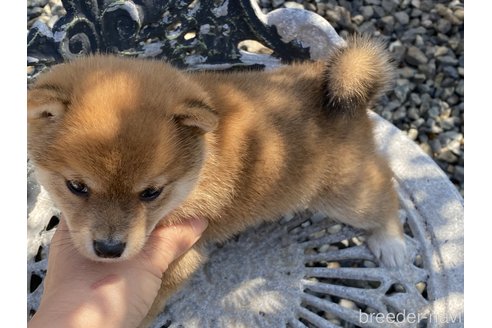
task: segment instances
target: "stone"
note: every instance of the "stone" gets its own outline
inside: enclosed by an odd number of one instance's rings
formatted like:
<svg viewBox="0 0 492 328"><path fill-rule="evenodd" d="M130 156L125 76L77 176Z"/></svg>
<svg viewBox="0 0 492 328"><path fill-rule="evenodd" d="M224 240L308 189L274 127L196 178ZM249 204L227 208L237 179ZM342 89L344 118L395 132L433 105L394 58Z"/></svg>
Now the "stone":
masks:
<svg viewBox="0 0 492 328"><path fill-rule="evenodd" d="M421 0L421 4L419 8L420 9L423 11L428 12L432 10L432 9L435 5L435 1L433 0Z"/></svg>
<svg viewBox="0 0 492 328"><path fill-rule="evenodd" d="M461 143L464 141L463 136L463 134L455 131L445 131L447 132L443 132L439 137L441 143L446 144L452 141L453 140L455 140Z"/></svg>
<svg viewBox="0 0 492 328"><path fill-rule="evenodd" d="M425 143L422 143L419 145L422 150L423 151L428 155L432 157L433 155L433 153L431 147L430 148L429 144Z"/></svg>
<svg viewBox="0 0 492 328"><path fill-rule="evenodd" d="M395 23L395 18L392 16L386 16L382 18L381 18L379 22L382 23L383 30L385 33L386 34L390 34L393 32Z"/></svg>
<svg viewBox="0 0 492 328"><path fill-rule="evenodd" d="M325 18L332 24L339 23L341 20L341 16L339 12L335 10L328 9L327 11L326 9Z"/></svg>
<svg viewBox="0 0 492 328"><path fill-rule="evenodd" d="M458 84L455 89L455 91L458 95L463 96L464 96L464 80L460 80L458 83Z"/></svg>
<svg viewBox="0 0 492 328"><path fill-rule="evenodd" d="M415 77L414 75L413 79L415 82L416 83L421 83L425 81L426 79L426 78L425 74L415 74Z"/></svg>
<svg viewBox="0 0 492 328"><path fill-rule="evenodd" d="M357 32L367 34L372 34L376 31L376 27L375 27L373 22L371 21L366 21L360 25Z"/></svg>
<svg viewBox="0 0 492 328"><path fill-rule="evenodd" d="M426 28L428 29L432 27L435 24L429 19L424 19L421 21L421 25Z"/></svg>
<svg viewBox="0 0 492 328"><path fill-rule="evenodd" d="M404 43L406 43L411 44L417 35L423 35L427 33L427 29L421 26L417 27L411 28L407 30L406 29L402 36L401 34L400 40Z"/></svg>
<svg viewBox="0 0 492 328"><path fill-rule="evenodd" d="M51 8L52 7L48 4L44 6L43 9L44 14L49 17L52 15Z"/></svg>
<svg viewBox="0 0 492 328"><path fill-rule="evenodd" d="M453 96L455 91L453 87L446 87L442 89L441 88L442 92L440 96L441 99L445 99L447 103L449 103L448 101L449 97Z"/></svg>
<svg viewBox="0 0 492 328"><path fill-rule="evenodd" d="M465 182L464 181L464 167L462 166L456 166L454 167L453 178L456 180L461 183Z"/></svg>
<svg viewBox="0 0 492 328"><path fill-rule="evenodd" d="M455 119L454 117L450 117L441 120L441 127L445 130L450 130L454 128L455 123Z"/></svg>
<svg viewBox="0 0 492 328"><path fill-rule="evenodd" d="M457 140L452 140L447 146L448 149L456 155L459 156L461 151L461 142Z"/></svg>
<svg viewBox="0 0 492 328"><path fill-rule="evenodd" d="M28 7L42 7L46 6L49 2L49 0L29 0L27 3Z"/></svg>
<svg viewBox="0 0 492 328"><path fill-rule="evenodd" d="M430 147L433 153L438 153L440 152L442 148L441 144L438 139L433 139L429 140L428 144Z"/></svg>
<svg viewBox="0 0 492 328"><path fill-rule="evenodd" d="M419 134L418 138L419 142L426 143L430 140L429 139L427 135L428 134L423 133L419 133Z"/></svg>
<svg viewBox="0 0 492 328"><path fill-rule="evenodd" d="M272 4L273 8L277 8L283 5L285 1L286 0L272 0Z"/></svg>
<svg viewBox="0 0 492 328"><path fill-rule="evenodd" d="M393 111L401 105L401 103L400 102L396 100L393 100L389 102L385 107L386 110L391 112Z"/></svg>
<svg viewBox="0 0 492 328"><path fill-rule="evenodd" d="M457 8L453 13L454 17L456 17L459 22L464 22L464 9L462 8Z"/></svg>
<svg viewBox="0 0 492 328"><path fill-rule="evenodd" d="M417 128L421 127L425 122L426 121L422 118L419 118L415 120L410 124L413 126Z"/></svg>
<svg viewBox="0 0 492 328"><path fill-rule="evenodd" d="M450 106L445 106L447 107L444 107L442 111L440 116L444 119L445 118L449 118L451 114L451 108L448 107Z"/></svg>
<svg viewBox="0 0 492 328"><path fill-rule="evenodd" d="M445 162L450 163L455 163L458 161L458 157L449 150L450 149L444 148L442 151L437 154L436 158Z"/></svg>
<svg viewBox="0 0 492 328"><path fill-rule="evenodd" d="M356 15L352 17L352 21L357 25L361 25L365 20L364 16L360 15Z"/></svg>
<svg viewBox="0 0 492 328"><path fill-rule="evenodd" d="M446 99L448 100L446 100L449 105L452 106L456 104L460 101L460 98L456 95L455 94L451 95L451 96Z"/></svg>
<svg viewBox="0 0 492 328"><path fill-rule="evenodd" d="M304 5L305 9L313 12L316 12L316 6L314 4L310 3L304 3Z"/></svg>
<svg viewBox="0 0 492 328"><path fill-rule="evenodd" d="M425 48L425 43L423 37L421 35L417 35L416 34L415 39L414 45L419 48Z"/></svg>
<svg viewBox="0 0 492 328"><path fill-rule="evenodd" d="M400 82L400 83L397 82L397 84L394 90L395 95L402 104L406 99L408 95L411 90L409 89L411 88L410 84L407 80L399 79L398 81L403 81L403 83Z"/></svg>
<svg viewBox="0 0 492 328"><path fill-rule="evenodd" d="M53 15L55 15L59 17L66 15L66 11L64 7L62 5L56 4L58 5L54 5L51 10Z"/></svg>
<svg viewBox="0 0 492 328"><path fill-rule="evenodd" d="M407 50L405 57L405 61L409 64L414 66L418 66L418 65L427 63L428 59L422 51L418 48L414 46L410 46Z"/></svg>
<svg viewBox="0 0 492 328"><path fill-rule="evenodd" d="M441 85L441 87L446 88L452 87L456 85L456 78L452 78L448 76L446 76L443 72L443 79ZM444 71L444 68L443 69Z"/></svg>
<svg viewBox="0 0 492 328"><path fill-rule="evenodd" d="M286 8L301 9L306 9L303 7L305 6L301 4L293 1L288 1L284 3L284 7Z"/></svg>
<svg viewBox="0 0 492 328"><path fill-rule="evenodd" d="M450 49L444 46L438 46L434 48L433 52L435 57L440 57L448 54Z"/></svg>
<svg viewBox="0 0 492 328"><path fill-rule="evenodd" d="M33 18L35 18L39 16L43 13L43 9L39 7L36 7L32 8L27 8L27 16L32 19Z"/></svg>
<svg viewBox="0 0 492 328"><path fill-rule="evenodd" d="M53 15L48 21L47 23L46 23L49 28L52 29L55 23L58 21L59 17L55 15Z"/></svg>
<svg viewBox="0 0 492 328"><path fill-rule="evenodd" d="M394 59L398 62L400 62L404 60L404 58L406 50L405 46L398 40L397 40L389 44L388 50L393 54ZM407 75L406 78L408 78L412 77L415 73L416 72L412 70L411 75ZM405 69L409 67L406 67L402 69Z"/></svg>
<svg viewBox="0 0 492 328"><path fill-rule="evenodd" d="M438 134L442 133L443 131L442 127L440 127L437 123L435 119L429 118L427 122L426 123L429 127L429 131L432 133L437 135ZM437 120L437 117L436 118Z"/></svg>
<svg viewBox="0 0 492 328"><path fill-rule="evenodd" d="M397 1L393 0L382 0L381 5L386 12L389 13L393 13L396 8L398 4Z"/></svg>
<svg viewBox="0 0 492 328"><path fill-rule="evenodd" d="M451 78L456 80L459 79L459 74L457 69L453 66L446 66L442 68L442 70L445 74Z"/></svg>
<svg viewBox="0 0 492 328"><path fill-rule="evenodd" d="M353 301L345 299L341 299L339 302L339 305L344 308L352 310L354 310L354 311L358 309L356 305Z"/></svg>
<svg viewBox="0 0 492 328"><path fill-rule="evenodd" d="M429 117L434 118L438 117L440 113L440 107L437 105L433 105L428 109L427 113Z"/></svg>
<svg viewBox="0 0 492 328"><path fill-rule="evenodd" d="M379 112L382 118L384 118L386 120L391 121L392 117L392 113L386 109L384 109Z"/></svg>
<svg viewBox="0 0 492 328"><path fill-rule="evenodd" d="M394 16L398 22L402 25L407 25L409 22L409 18L408 14L404 11L402 11L395 13Z"/></svg>
<svg viewBox="0 0 492 328"><path fill-rule="evenodd" d="M418 120L420 116L419 115L418 109L415 107L410 107L407 112L407 116L411 119L415 121L416 120Z"/></svg>
<svg viewBox="0 0 492 328"><path fill-rule="evenodd" d="M361 14L365 19L369 19L374 15L374 11L372 7L370 6L364 6L359 9Z"/></svg>
<svg viewBox="0 0 492 328"><path fill-rule="evenodd" d="M410 16L413 17L418 17L422 16L422 11L420 9L414 8L413 8L410 13Z"/></svg>
<svg viewBox="0 0 492 328"><path fill-rule="evenodd" d="M318 4L317 2L317 9L318 7L317 13L322 16L326 15L325 14L326 9L327 11L327 4L323 2L319 2Z"/></svg>
<svg viewBox="0 0 492 328"><path fill-rule="evenodd" d="M429 94L427 93L423 93L425 94L420 94L421 101L422 105L421 112L421 114L423 110L427 111L430 105L431 99L431 98Z"/></svg>
<svg viewBox="0 0 492 328"><path fill-rule="evenodd" d="M443 33L439 32L438 32L436 37L437 37L436 43L440 43L445 44L449 43L449 36Z"/></svg>
<svg viewBox="0 0 492 328"><path fill-rule="evenodd" d="M408 130L407 134L410 139L415 140L417 139L418 135L418 130L414 128L412 128Z"/></svg>
<svg viewBox="0 0 492 328"><path fill-rule="evenodd" d="M397 121L405 119L407 115L406 116L406 112L405 107L399 107L393 114L393 120Z"/></svg>
<svg viewBox="0 0 492 328"><path fill-rule="evenodd" d="M452 26L450 21L446 19L442 18L440 18L436 26L436 29L440 32L444 34L448 34L452 27Z"/></svg>
<svg viewBox="0 0 492 328"><path fill-rule="evenodd" d="M437 69L436 65L436 61L433 57L427 64L428 65L419 65L419 70L427 76L425 77L431 78L429 79L434 78Z"/></svg>
<svg viewBox="0 0 492 328"><path fill-rule="evenodd" d="M419 95L415 93L411 93L410 95L410 99L411 103L412 103L418 106L419 105L422 103L421 99Z"/></svg>
<svg viewBox="0 0 492 328"><path fill-rule="evenodd" d="M448 46L453 50L458 52L462 52L464 47L462 39L454 37L450 37L448 40Z"/></svg>
<svg viewBox="0 0 492 328"><path fill-rule="evenodd" d="M386 13L383 8L379 6L374 6L376 7L373 7L374 12L374 16L377 18L381 18L385 16L386 14Z"/></svg>
<svg viewBox="0 0 492 328"><path fill-rule="evenodd" d="M421 84L417 86L417 90L422 94L424 94L421 96L427 95L431 93L433 93L433 89L435 89L427 84Z"/></svg>
<svg viewBox="0 0 492 328"><path fill-rule="evenodd" d="M354 4L358 7L362 6L361 5L361 0L337 0L339 6L342 7L348 11L351 12L353 11L353 4Z"/></svg>
<svg viewBox="0 0 492 328"><path fill-rule="evenodd" d="M416 75L417 73L416 69L412 67L404 66L406 67L399 68L398 71L398 76L402 77L400 78L410 79ZM390 44L389 49L392 53L394 48L395 47L401 47L403 46L399 40L396 41Z"/></svg>
<svg viewBox="0 0 492 328"><path fill-rule="evenodd" d="M327 227L327 232L331 234L335 234L341 231L342 227L342 225L340 224L335 224L333 225L328 228Z"/></svg>

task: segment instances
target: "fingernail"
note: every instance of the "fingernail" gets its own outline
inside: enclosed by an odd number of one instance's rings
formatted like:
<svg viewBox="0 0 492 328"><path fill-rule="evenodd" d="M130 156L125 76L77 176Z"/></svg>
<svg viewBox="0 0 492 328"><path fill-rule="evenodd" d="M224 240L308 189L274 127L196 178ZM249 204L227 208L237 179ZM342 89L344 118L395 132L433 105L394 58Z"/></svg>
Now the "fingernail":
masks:
<svg viewBox="0 0 492 328"><path fill-rule="evenodd" d="M206 219L200 218L195 217L195 218L190 219L189 222L192 227L194 231L197 235L201 235L204 232L208 225L208 221Z"/></svg>

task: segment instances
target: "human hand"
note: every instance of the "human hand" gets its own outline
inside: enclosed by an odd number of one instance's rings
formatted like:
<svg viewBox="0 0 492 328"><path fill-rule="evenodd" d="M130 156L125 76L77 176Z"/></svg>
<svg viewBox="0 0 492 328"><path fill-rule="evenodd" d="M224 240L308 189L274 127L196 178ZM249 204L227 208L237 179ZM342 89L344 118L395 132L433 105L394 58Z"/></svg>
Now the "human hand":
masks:
<svg viewBox="0 0 492 328"><path fill-rule="evenodd" d="M62 219L53 237L50 248L47 274L44 280L44 291L38 311L28 324L28 328L47 327L137 327L150 308L160 288L162 275L166 270L170 263L183 254L198 240L207 226L207 221L200 219L191 219L185 223L166 227L157 227L152 233L143 250L135 257L125 261L108 263L92 261L80 255L74 247L65 221Z"/></svg>

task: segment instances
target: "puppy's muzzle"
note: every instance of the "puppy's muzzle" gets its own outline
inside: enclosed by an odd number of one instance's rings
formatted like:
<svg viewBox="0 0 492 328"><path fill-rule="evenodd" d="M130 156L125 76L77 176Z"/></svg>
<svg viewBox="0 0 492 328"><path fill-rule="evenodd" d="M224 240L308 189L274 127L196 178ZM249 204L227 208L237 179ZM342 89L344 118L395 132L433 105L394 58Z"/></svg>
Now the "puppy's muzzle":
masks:
<svg viewBox="0 0 492 328"><path fill-rule="evenodd" d="M117 258L121 256L126 247L126 243L118 241L102 240L93 240L93 246L95 253L98 257L105 258Z"/></svg>

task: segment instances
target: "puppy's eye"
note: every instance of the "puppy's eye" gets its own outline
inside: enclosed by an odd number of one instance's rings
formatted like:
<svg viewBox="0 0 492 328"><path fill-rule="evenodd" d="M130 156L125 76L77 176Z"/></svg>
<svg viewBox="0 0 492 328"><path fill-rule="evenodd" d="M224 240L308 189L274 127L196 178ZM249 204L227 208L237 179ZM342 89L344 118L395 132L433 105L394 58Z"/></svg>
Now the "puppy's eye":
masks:
<svg viewBox="0 0 492 328"><path fill-rule="evenodd" d="M87 185L86 185L82 182L75 180L67 180L66 183L68 189L74 194L78 196L85 196L87 195L89 191Z"/></svg>
<svg viewBox="0 0 492 328"><path fill-rule="evenodd" d="M156 199L161 193L163 189L164 188L150 187L140 193L139 196L140 200L145 201L152 201Z"/></svg>

